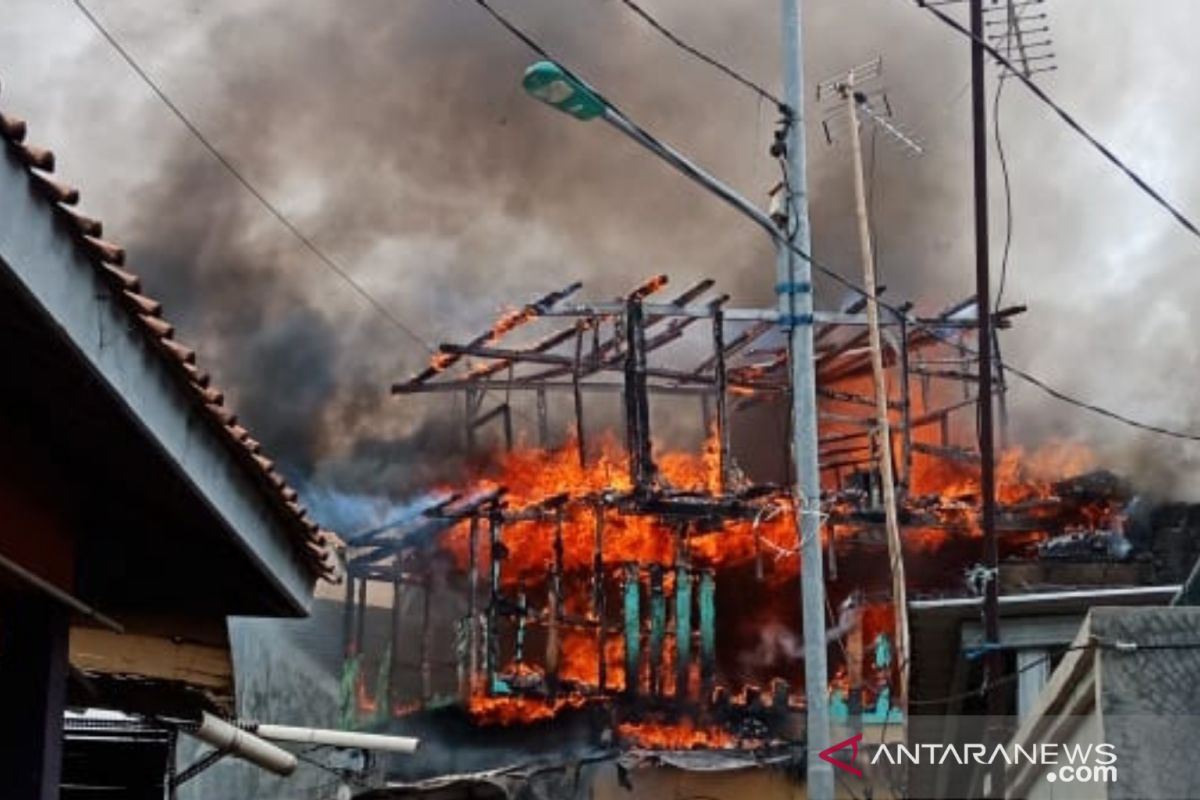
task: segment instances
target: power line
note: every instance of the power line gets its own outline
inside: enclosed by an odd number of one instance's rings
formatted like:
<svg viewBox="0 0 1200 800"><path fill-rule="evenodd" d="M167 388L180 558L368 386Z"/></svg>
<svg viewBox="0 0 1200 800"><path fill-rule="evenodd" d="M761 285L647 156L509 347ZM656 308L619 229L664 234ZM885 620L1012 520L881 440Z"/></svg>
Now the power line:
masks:
<svg viewBox="0 0 1200 800"><path fill-rule="evenodd" d="M1011 77L1020 81L1040 100L1049 107L1073 130L1082 137L1107 160L1127 176L1144 193L1164 209L1187 231L1200 240L1200 229L1186 215L1167 200L1144 179L1087 130L1035 83L985 40L977 37L955 20L934 6L918 0L919 5L927 10L945 24L973 41L1011 73Z"/></svg>
<svg viewBox="0 0 1200 800"><path fill-rule="evenodd" d="M279 222L310 252L325 266L335 274L393 326L432 353L434 348L422 337L373 296L338 263L305 234L280 210L265 197L208 139L182 110L149 75L115 37L91 12L81 0L70 0L73 4L123 59L127 64L186 128L192 135L241 185L266 210Z"/></svg>
<svg viewBox="0 0 1200 800"><path fill-rule="evenodd" d="M716 58L702 51L680 38L641 6L633 0L620 0L623 4L661 35L677 47L703 62L713 67L735 81L754 92L761 98L771 101L786 116L790 116L792 112L789 106L776 95Z"/></svg>
<svg viewBox="0 0 1200 800"><path fill-rule="evenodd" d="M1023 673L1041 666L1059 656L1074 651L1097 649L1104 649L1123 654L1132 654L1149 651L1162 651L1195 650L1200 649L1200 642L1172 642L1156 644L1146 644L1124 640L1105 641L1095 640L1084 644L1067 646L1033 660L1013 671L986 682L978 688L942 697L916 700L910 699L909 703L913 706L941 705L982 696L995 687L1016 681Z"/></svg>
<svg viewBox="0 0 1200 800"><path fill-rule="evenodd" d="M1137 420L1067 394L1028 372L997 359L999 366L1058 400L1132 427L1156 434L1188 441L1200 441L1200 435L1171 429ZM553 63L571 78L589 87L599 100L624 119L631 129L666 157L667 151L665 144L632 121L617 107L575 74L526 33L498 12L485 0L473 0L496 21L541 57ZM785 240L787 248L794 254L808 262L814 269L862 297L872 299L882 308L899 317L904 317L908 313L877 297L871 292L827 266L789 240ZM969 354L979 355L978 351L953 340L941 332L933 324L921 326L930 335ZM689 174L687 165L674 159L668 160ZM1016 77L1025 79L1020 73L1015 73Z"/></svg>

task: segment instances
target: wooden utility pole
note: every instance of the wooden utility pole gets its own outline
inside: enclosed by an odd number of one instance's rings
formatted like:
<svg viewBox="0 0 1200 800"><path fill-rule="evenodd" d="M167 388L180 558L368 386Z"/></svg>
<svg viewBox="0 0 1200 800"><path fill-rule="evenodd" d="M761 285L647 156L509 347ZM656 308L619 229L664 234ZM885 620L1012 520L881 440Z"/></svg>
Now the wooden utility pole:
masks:
<svg viewBox="0 0 1200 800"><path fill-rule="evenodd" d="M850 71L840 90L844 96L850 129L855 196L864 289L868 292L866 308L876 410L875 434L878 438L878 449L895 618L896 652L900 673L899 700L900 708L907 712L909 661L909 642L904 564L898 521L886 376L883 361L874 259L867 206L858 110L859 96L854 89L854 72Z"/></svg>

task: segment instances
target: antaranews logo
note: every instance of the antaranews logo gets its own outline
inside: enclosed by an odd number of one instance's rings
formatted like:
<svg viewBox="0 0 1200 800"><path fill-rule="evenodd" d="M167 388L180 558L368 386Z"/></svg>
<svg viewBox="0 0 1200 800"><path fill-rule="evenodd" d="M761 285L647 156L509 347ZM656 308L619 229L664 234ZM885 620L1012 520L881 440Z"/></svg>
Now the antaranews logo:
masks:
<svg viewBox="0 0 1200 800"><path fill-rule="evenodd" d="M1048 767L1043 775L1048 782L1079 783L1114 783L1118 781L1117 758L1114 745L1108 743L1092 744L1067 744L997 745L992 748L980 743L951 744L921 743L912 745L896 744L879 744L870 759L871 766L882 762L893 765L972 765L987 766L1002 762L1009 766L1027 764ZM856 759L863 734L859 733L820 752L819 757L836 767L861 778L864 773L851 763L834 758L832 754L851 747L850 761Z"/></svg>

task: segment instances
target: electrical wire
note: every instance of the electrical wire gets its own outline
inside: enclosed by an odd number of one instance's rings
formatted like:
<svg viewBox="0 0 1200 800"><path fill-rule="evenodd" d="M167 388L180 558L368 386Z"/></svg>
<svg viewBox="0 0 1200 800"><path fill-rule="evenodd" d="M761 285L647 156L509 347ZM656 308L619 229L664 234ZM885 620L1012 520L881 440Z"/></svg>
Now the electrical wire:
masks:
<svg viewBox="0 0 1200 800"><path fill-rule="evenodd" d="M620 0L623 4L658 33L678 48L716 69L755 93L761 98L772 101L784 116L790 116L792 112L788 104L756 82L748 78L723 62L711 56L685 41L669 29L634 0Z"/></svg>
<svg viewBox="0 0 1200 800"><path fill-rule="evenodd" d="M947 704L973 698L983 697L987 692L996 687L1017 680L1023 673L1041 666L1056 657L1074 651L1094 649L1102 649L1124 654L1132 654L1147 651L1188 650L1200 650L1200 642L1192 642L1145 644L1122 640L1110 641L1094 640L1084 644L1068 646L1033 660L1012 672L1002 675L975 689L942 697L917 700L909 699L910 706L925 706Z"/></svg>
<svg viewBox="0 0 1200 800"><path fill-rule="evenodd" d="M202 132L198 127L165 92L132 55L88 8L81 0L70 0L124 61L215 160L269 213L299 242L327 268L337 276L391 325L430 352L434 352L433 346L372 295L341 265L324 251L258 189L251 182Z"/></svg>
<svg viewBox="0 0 1200 800"><path fill-rule="evenodd" d="M1014 217L1011 181L1006 152L1003 143L1000 116L1001 104L1006 72L1002 72L995 90L992 115L995 146L1001 170L1005 209L1005 235L994 311L1000 310L1007 283L1008 269L1013 237ZM1011 58L1014 33L1019 25L1024 13L1010 8L1009 20L1004 39L1005 55Z"/></svg>
<svg viewBox="0 0 1200 800"><path fill-rule="evenodd" d="M928 11L946 25L973 41L1011 73L1011 78L1018 80L1041 101L1054 111L1068 126L1084 139L1108 161L1122 172L1144 193L1164 209L1187 231L1200 240L1200 228L1180 210L1167 200L1144 179L1101 142L1027 76L1013 65L1005 56L983 39L975 36L958 22L934 6L918 0L918 5Z"/></svg>
<svg viewBox="0 0 1200 800"><path fill-rule="evenodd" d="M596 97L616 114L620 115L641 140L652 146L656 152L690 177L695 172L671 156L664 143L629 119L618 107L577 76L531 37L497 11L485 0L472 0L496 21L538 55L554 64L571 78L589 87ZM1200 442L1200 435L1143 422L1076 397L1056 388L1025 370L996 359L995 363L1008 372L1062 402L1140 430L1182 440ZM825 264L776 231L771 234L777 242L783 241L785 246L794 254L810 264L813 269L862 297L874 300L878 306L899 318L906 318L907 312L877 297L874 292L869 291ZM954 340L939 330L936 324L923 323L918 326L931 336L967 354L978 356L980 352ZM1023 74L1016 73L1017 78L1027 80ZM1033 91L1040 93L1040 89L1033 84ZM997 52L996 57L1003 59Z"/></svg>

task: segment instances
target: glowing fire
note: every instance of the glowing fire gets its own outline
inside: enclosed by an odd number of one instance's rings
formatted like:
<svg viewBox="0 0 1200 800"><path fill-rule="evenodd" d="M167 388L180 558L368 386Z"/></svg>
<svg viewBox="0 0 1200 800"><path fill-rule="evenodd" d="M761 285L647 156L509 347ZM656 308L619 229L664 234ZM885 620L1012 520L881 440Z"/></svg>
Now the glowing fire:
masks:
<svg viewBox="0 0 1200 800"><path fill-rule="evenodd" d="M625 741L649 748L680 750L700 747L709 749L732 748L737 743L735 737L728 732L714 726L702 727L687 719L667 724L648 722L630 722L622 723L617 726L618 736Z"/></svg>

